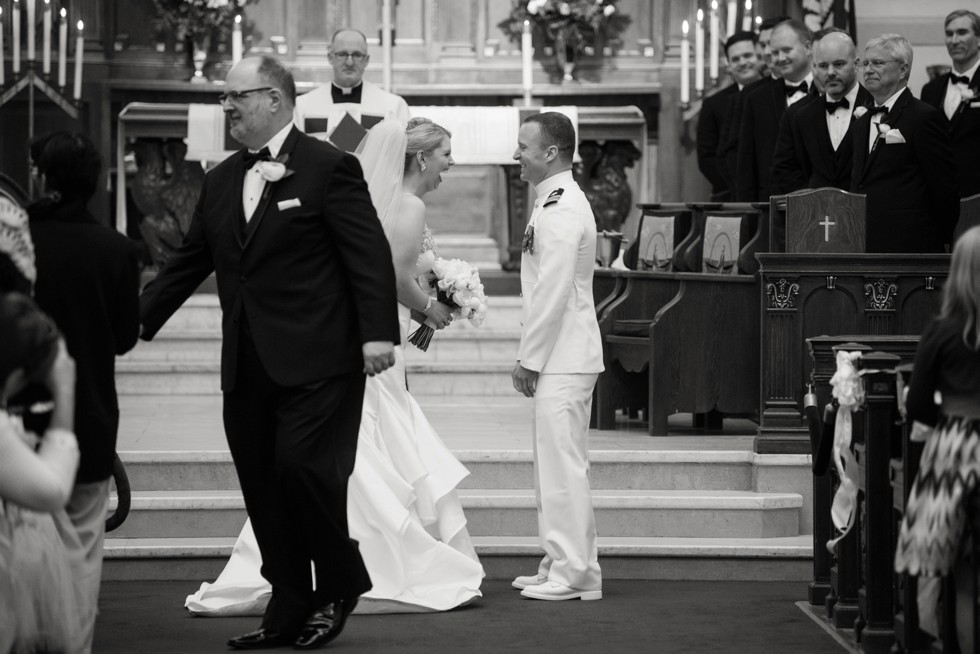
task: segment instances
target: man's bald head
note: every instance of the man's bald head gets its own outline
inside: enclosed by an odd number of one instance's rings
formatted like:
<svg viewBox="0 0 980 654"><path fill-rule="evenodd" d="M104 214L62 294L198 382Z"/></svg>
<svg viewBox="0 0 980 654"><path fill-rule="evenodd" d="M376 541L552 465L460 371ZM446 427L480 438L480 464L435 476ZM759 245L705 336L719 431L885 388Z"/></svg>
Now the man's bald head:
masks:
<svg viewBox="0 0 980 654"><path fill-rule="evenodd" d="M813 68L815 79L830 99L837 100L844 96L853 88L857 78L856 57L856 46L850 35L842 31L832 31L822 35L813 45Z"/></svg>

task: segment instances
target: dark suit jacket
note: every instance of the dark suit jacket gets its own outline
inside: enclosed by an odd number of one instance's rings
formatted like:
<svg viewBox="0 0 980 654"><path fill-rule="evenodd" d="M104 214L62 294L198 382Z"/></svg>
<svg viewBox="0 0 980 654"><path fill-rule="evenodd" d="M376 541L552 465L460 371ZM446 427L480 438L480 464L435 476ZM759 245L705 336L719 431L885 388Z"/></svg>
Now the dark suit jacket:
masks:
<svg viewBox="0 0 980 654"><path fill-rule="evenodd" d="M939 110L949 134L959 179L959 187L960 197L968 197L980 193L980 69L974 75L969 86L975 93L975 100L962 103L951 119L947 118L944 109L945 98L948 90L950 73L945 74L931 81L924 86L921 95L921 99Z"/></svg>
<svg viewBox="0 0 980 654"><path fill-rule="evenodd" d="M731 199L730 188L719 164L719 154L723 125L730 115L733 102L738 92L738 85L733 83L714 94L703 98L697 129L697 152L699 169L712 185L712 201L727 201Z"/></svg>
<svg viewBox="0 0 980 654"><path fill-rule="evenodd" d="M29 207L31 235L34 242L37 272L35 298L39 307L53 318L64 336L67 348L76 363L75 431L79 441L81 456L76 482L81 483L102 481L111 477L119 420L119 413L115 382L115 357L128 351L136 344L139 331L139 249L131 240L96 221L80 203L74 206L56 205L47 200L40 200Z"/></svg>
<svg viewBox="0 0 980 654"><path fill-rule="evenodd" d="M719 168L730 190L730 200L736 200L735 193L738 153L739 133L745 98L754 89L773 81L771 77L764 77L743 87L733 98L730 112L723 124L721 134L721 140L718 159Z"/></svg>
<svg viewBox="0 0 980 654"><path fill-rule="evenodd" d="M870 155L867 146L871 124L870 112L853 123L854 155L851 191L867 194L867 222L866 245L868 252L944 252L944 244L949 243L958 214L958 201L956 173L952 158L952 151L941 114L931 106L914 98L909 90L905 88L884 120L893 129L900 129L906 143L887 143L881 138Z"/></svg>
<svg viewBox="0 0 980 654"><path fill-rule="evenodd" d="M240 321L246 318L258 355L272 380L283 386L296 386L359 370L363 367L362 344L371 341L399 342L394 275L389 246L375 211L357 158L292 128L279 155L288 154L287 168L295 173L265 187L266 191L246 228L242 208L243 150L228 158L206 175L192 223L182 244L142 295L141 315L145 338L150 339L213 269L222 311L222 389L230 392L235 383ZM278 203L296 199L300 205L280 209Z"/></svg>
<svg viewBox="0 0 980 654"><path fill-rule="evenodd" d="M769 83L753 88L744 98L739 128L736 175L736 199L741 202L768 201L772 193L771 172L780 122L787 108L787 98L784 80L770 80Z"/></svg>
<svg viewBox="0 0 980 654"><path fill-rule="evenodd" d="M836 152L833 147L827 123L826 96L815 96L796 103L787 109L781 122L771 172L773 194L783 194L806 188L834 187L845 190L850 189L853 154L853 119ZM873 107L873 97L859 84L855 106Z"/></svg>

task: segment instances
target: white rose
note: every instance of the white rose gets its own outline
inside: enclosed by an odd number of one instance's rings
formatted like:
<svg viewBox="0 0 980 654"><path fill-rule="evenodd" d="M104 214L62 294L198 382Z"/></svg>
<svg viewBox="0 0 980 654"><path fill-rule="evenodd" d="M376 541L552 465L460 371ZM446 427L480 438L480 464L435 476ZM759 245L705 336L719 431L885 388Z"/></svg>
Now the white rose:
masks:
<svg viewBox="0 0 980 654"><path fill-rule="evenodd" d="M564 16L567 16L571 14L571 9L570 5L566 2L562 2L559 6L559 13Z"/></svg>
<svg viewBox="0 0 980 654"><path fill-rule="evenodd" d="M976 95L974 89L968 87L960 90L961 96L961 101L969 101L973 99Z"/></svg>
<svg viewBox="0 0 980 654"><path fill-rule="evenodd" d="M603 8L603 12L606 17L612 16L611 15L616 12L616 7L613 5L607 5Z"/></svg>
<svg viewBox="0 0 980 654"><path fill-rule="evenodd" d="M880 137L884 137L891 129L890 125L886 123L879 123L877 127L878 131Z"/></svg>
<svg viewBox="0 0 980 654"><path fill-rule="evenodd" d="M863 106L859 106L854 109L853 116L856 119L860 118L867 113L868 109Z"/></svg>
<svg viewBox="0 0 980 654"><path fill-rule="evenodd" d="M286 172L286 168L284 164L274 161L265 161L258 164L259 168L259 172L263 179L268 182L277 182L285 176Z"/></svg>

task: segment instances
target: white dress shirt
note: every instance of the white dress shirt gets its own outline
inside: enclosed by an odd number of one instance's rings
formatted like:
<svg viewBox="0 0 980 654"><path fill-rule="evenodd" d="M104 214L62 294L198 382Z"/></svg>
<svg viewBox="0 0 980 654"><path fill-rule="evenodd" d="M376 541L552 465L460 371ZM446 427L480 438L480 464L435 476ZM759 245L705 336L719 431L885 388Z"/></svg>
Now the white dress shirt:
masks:
<svg viewBox="0 0 980 654"><path fill-rule="evenodd" d="M243 186L243 210L247 223L257 207L266 183L259 171L259 162L256 162L245 174ZM268 141L264 147L268 147L270 154L273 158L278 156L284 142L293 126L292 121Z"/></svg>
<svg viewBox="0 0 980 654"><path fill-rule="evenodd" d="M881 119L883 114L879 113L871 117L871 123L869 131L869 137L868 148L869 154L874 148L875 143L879 137L878 125L881 123ZM897 92L888 98L882 106L886 106L889 112L890 112L898 97L908 87L903 85Z"/></svg>
<svg viewBox="0 0 980 654"><path fill-rule="evenodd" d="M962 101L962 95L968 88L968 84L956 83L950 78L944 101L944 111L948 119L952 118ZM972 67L963 73L959 73L953 68L952 75L965 76L971 81L980 66L980 59Z"/></svg>
<svg viewBox="0 0 980 654"><path fill-rule="evenodd" d="M845 95L849 105L847 109L839 108L832 114L827 114L826 118L829 132L833 148L836 151L841 143L849 128L855 107L857 94L858 94L859 86L856 82L851 90Z"/></svg>

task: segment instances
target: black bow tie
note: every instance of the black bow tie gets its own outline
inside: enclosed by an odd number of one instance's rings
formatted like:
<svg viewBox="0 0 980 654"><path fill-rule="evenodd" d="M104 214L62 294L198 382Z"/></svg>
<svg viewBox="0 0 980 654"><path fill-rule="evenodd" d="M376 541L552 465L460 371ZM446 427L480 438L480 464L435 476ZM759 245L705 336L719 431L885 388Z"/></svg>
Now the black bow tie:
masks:
<svg viewBox="0 0 980 654"><path fill-rule="evenodd" d="M271 161L272 157L268 147L264 147L256 152L247 152L244 154L243 159L245 170L250 170L256 163L264 161Z"/></svg>
<svg viewBox="0 0 980 654"><path fill-rule="evenodd" d="M796 93L799 92L806 94L808 90L808 86L806 81L804 81L795 86L787 84L785 86L785 90L788 97L790 97Z"/></svg>
<svg viewBox="0 0 980 654"><path fill-rule="evenodd" d="M950 80L953 84L961 84L969 86L971 80L966 76L959 76L951 73Z"/></svg>
<svg viewBox="0 0 980 654"><path fill-rule="evenodd" d="M850 109L850 103L846 97L843 97L836 101L826 101L825 104L828 114L833 114L839 109Z"/></svg>
<svg viewBox="0 0 980 654"><path fill-rule="evenodd" d="M872 117L877 114L883 114L882 119L883 121L886 116L888 112L888 107L884 105L880 106L876 106L869 108L868 113Z"/></svg>

